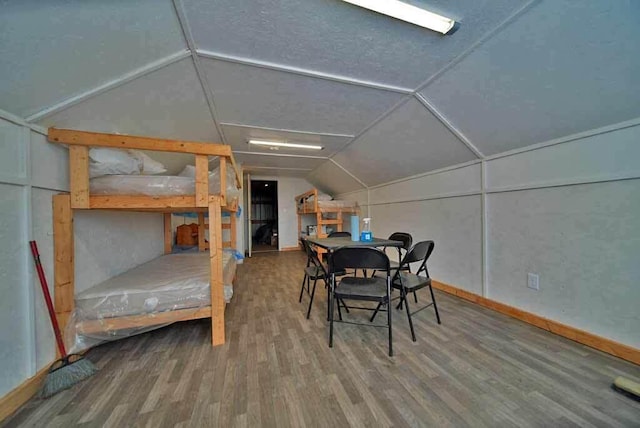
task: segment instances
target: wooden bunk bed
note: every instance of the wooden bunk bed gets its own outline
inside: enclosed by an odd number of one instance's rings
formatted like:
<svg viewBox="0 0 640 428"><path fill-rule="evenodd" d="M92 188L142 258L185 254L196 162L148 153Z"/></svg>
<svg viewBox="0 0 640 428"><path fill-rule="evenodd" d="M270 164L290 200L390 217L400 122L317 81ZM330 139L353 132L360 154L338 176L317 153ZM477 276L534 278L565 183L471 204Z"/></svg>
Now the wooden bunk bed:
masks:
<svg viewBox="0 0 640 428"><path fill-rule="evenodd" d="M235 214L228 217L230 221L223 226L221 211L237 212L237 199L228 200L226 196L227 167L233 168L235 173L235 187L241 188L242 179L229 145L181 141L50 128L48 134L49 141L69 145L70 193L53 196L55 310L62 327L66 326L74 310L74 239L73 222L74 210L103 210L155 212L164 213L164 253L169 254L172 249L171 213L198 212L200 237L199 247L200 251L209 250L210 305L193 310L174 310L157 313L152 318L146 314L125 316L109 319L109 329L120 329L137 328L193 319L211 318L212 345L219 345L225 343L222 252L224 247L235 247L236 231ZM104 195L90 195L89 166L89 147L100 147L188 153L195 155L195 194L175 196ZM220 160L220 192L215 194L209 192L209 156L217 156ZM87 321L94 324L80 326L82 331L100 330L102 324L97 321ZM230 229L230 241L222 243L222 228ZM210 244L204 242L204 227L209 228ZM208 213L209 223L205 226L204 213Z"/></svg>
<svg viewBox="0 0 640 428"><path fill-rule="evenodd" d="M323 226L335 226L336 231L343 231L344 215L359 215L360 210L357 204L346 201L320 201L318 198L318 190L314 188L306 192L295 197L298 217L298 230L299 238L303 237L302 224L302 217L314 214L317 228L317 237L322 238L327 237L327 233L323 232ZM325 250L318 249L322 254Z"/></svg>

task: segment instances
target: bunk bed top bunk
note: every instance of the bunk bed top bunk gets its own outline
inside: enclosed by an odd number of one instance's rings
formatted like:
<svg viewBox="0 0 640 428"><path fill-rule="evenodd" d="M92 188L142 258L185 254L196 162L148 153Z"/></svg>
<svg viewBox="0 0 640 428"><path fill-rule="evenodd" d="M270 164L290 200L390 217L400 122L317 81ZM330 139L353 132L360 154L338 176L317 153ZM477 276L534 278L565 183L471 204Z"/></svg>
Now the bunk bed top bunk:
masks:
<svg viewBox="0 0 640 428"><path fill-rule="evenodd" d="M229 211L235 211L237 202L227 201L226 195L227 161L229 161L235 173L236 188L241 188L241 176L229 145L150 138L146 137L50 128L48 132L49 141L69 145L69 150L71 203L73 209L94 209L131 210L165 212L207 212L210 198L215 195L220 197L221 206ZM120 149L132 149L195 154L195 160L194 194L153 195L135 194L124 195L119 192L115 194L91 194L89 174L89 147L102 147ZM217 156L220 160L220 193L211 194L209 187L209 176L208 172L209 156ZM154 180L149 176L143 176L148 180Z"/></svg>
<svg viewBox="0 0 640 428"><path fill-rule="evenodd" d="M348 214L354 214L359 212L358 202L346 200L332 200L330 196L321 194L316 188L314 188L306 192L295 197L298 214L308 214L340 212Z"/></svg>
<svg viewBox="0 0 640 428"><path fill-rule="evenodd" d="M227 245L235 248L235 215L229 216L230 224L223 225L221 211L237 211L237 198L227 198L227 166L230 161L236 188L241 188L241 178L229 145L182 141L49 128L48 141L69 145L70 194L55 195L53 199L54 227L55 310L62 325L69 324L69 330L117 336L116 331L148 329L178 321L211 317L213 345L225 343L224 320L224 271L231 266L230 259L223 251L222 230L230 228L232 245ZM74 290L73 210L125 210L164 213L165 224L164 231L165 255L91 289L77 297ZM195 155L195 176L192 189L193 193L164 195L150 194L95 194L91 192L89 168L89 147L100 147L189 153ZM209 254L171 255L172 246L171 214L175 212L197 212L202 219L207 212L209 219ZM162 301L152 293L177 292L183 279L172 277L176 272L189 270L178 267L181 263L198 265L197 272L191 271L192 283L208 289L197 302L178 302L194 290L189 289ZM94 313L96 319L83 319L80 313L97 301L103 300L112 303L124 297L133 301L131 306L126 310L100 314ZM219 172L220 182L219 193L209 187L209 156L216 156L220 159ZM203 236L198 246L201 251L205 249ZM76 297L83 307L76 307Z"/></svg>

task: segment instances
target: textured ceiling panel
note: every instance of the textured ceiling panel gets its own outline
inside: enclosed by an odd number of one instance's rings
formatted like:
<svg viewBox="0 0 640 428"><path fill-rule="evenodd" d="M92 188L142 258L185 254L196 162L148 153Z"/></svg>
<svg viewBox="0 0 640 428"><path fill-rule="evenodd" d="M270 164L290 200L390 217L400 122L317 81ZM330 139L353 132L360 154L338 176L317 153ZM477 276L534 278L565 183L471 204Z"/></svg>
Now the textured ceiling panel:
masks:
<svg viewBox="0 0 640 428"><path fill-rule="evenodd" d="M264 167L305 169L307 174L327 160L325 159L303 158L288 156L275 156L255 154L238 153L234 153L234 156L237 162L241 162L245 166L257 166Z"/></svg>
<svg viewBox="0 0 640 428"><path fill-rule="evenodd" d="M526 2L525 0L416 0L408 2L462 21L461 29L452 36L446 36L336 0L301 1L297 0L237 0L233 1L185 0L187 15L198 49L317 71L397 86L413 88L440 69Z"/></svg>
<svg viewBox="0 0 640 428"><path fill-rule="evenodd" d="M252 145L247 144L249 139L253 139L319 145L324 148L319 151L304 149L278 148L278 153L295 154L314 155L328 157L344 146L351 138L351 136L341 136L301 133L297 132L257 128L244 126L236 126L223 123L222 127L227 142L232 146L233 150L258 152L267 153L274 153L269 147Z"/></svg>
<svg viewBox="0 0 640 428"><path fill-rule="evenodd" d="M112 2L70 0L51 2L14 0L2 2L0 16L0 50L2 54L0 65L0 108L25 117L80 93L85 92L129 72L187 48L170 0L118 1L117 6Z"/></svg>
<svg viewBox="0 0 640 428"><path fill-rule="evenodd" d="M102 132L119 133L211 142L221 142L215 127L191 59L187 58L80 103L44 119L39 124L45 126L52 126Z"/></svg>
<svg viewBox="0 0 640 428"><path fill-rule="evenodd" d="M372 121L391 107L402 96L395 93L260 68L209 59L202 59L202 65L213 93L220 120L224 122L247 124L258 126L323 133L353 134L359 132Z"/></svg>
<svg viewBox="0 0 640 428"><path fill-rule="evenodd" d="M249 168L244 169L244 171L250 173L252 177L269 177L273 176L284 177L290 177L305 178L309 172L307 171L286 170L275 168L274 169L268 168L253 168L249 167Z"/></svg>
<svg viewBox="0 0 640 428"><path fill-rule="evenodd" d="M308 181L322 191L329 194L334 195L340 194L362 189L364 187L343 170L330 161L327 161L313 171L306 177Z"/></svg>
<svg viewBox="0 0 640 428"><path fill-rule="evenodd" d="M455 67L433 83L424 91L424 95L485 154L493 154L635 118L640 116L640 58L638 47L640 43L639 3L630 1L622 2L605 0L582 2L554 0L543 2L533 8L511 25L484 44Z"/></svg>
<svg viewBox="0 0 640 428"><path fill-rule="evenodd" d="M472 160L477 158L455 135L415 99L411 99L386 118L371 128L341 152L333 158L337 162L348 167L349 171L370 186Z"/></svg>

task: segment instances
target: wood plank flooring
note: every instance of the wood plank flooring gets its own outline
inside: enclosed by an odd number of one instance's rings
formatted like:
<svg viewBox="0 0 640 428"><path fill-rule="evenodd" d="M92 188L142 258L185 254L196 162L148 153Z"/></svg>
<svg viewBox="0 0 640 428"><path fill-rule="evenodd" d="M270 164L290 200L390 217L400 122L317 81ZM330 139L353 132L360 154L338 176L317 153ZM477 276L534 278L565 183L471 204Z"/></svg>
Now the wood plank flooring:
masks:
<svg viewBox="0 0 640 428"><path fill-rule="evenodd" d="M328 348L328 331L325 319L326 295L320 286L310 320L305 319L307 297L299 305L298 296L305 258L301 252L258 254L239 266L234 298L227 308L227 343L220 347L210 347L210 320L189 321L95 348L87 356L102 370L90 379L47 400L33 399L1 426L87 426L191 427L196 426L244 427L431 426L516 427L539 426L621 427L640 426L640 404L609 389L612 379L620 374L640 380L640 367L634 365L445 294L436 292L443 324L438 326L431 308L414 316L418 343L411 342L405 312L394 311L394 358L387 357L386 330L337 323L334 348ZM420 297L426 301L428 291L422 289ZM351 318L365 319L362 311Z"/></svg>

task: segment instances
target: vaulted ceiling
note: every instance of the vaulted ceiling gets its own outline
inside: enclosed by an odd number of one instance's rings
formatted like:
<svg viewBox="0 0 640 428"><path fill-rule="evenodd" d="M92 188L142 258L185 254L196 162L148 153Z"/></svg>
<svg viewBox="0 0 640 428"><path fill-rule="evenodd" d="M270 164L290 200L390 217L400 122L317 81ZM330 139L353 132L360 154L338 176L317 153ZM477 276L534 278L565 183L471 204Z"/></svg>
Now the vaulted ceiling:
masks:
<svg viewBox="0 0 640 428"><path fill-rule="evenodd" d="M410 3L456 19L462 24L455 34L446 36L365 10L338 0L174 0L112 1L50 0L0 0L0 108L37 125L229 143L245 168L256 173L303 176L329 193L343 193L640 117L640 28L637 24L640 6L636 1L508 0L415 0ZM312 153L293 149L267 150L248 147L249 137L321 144L325 149ZM175 173L184 158L170 164Z"/></svg>

